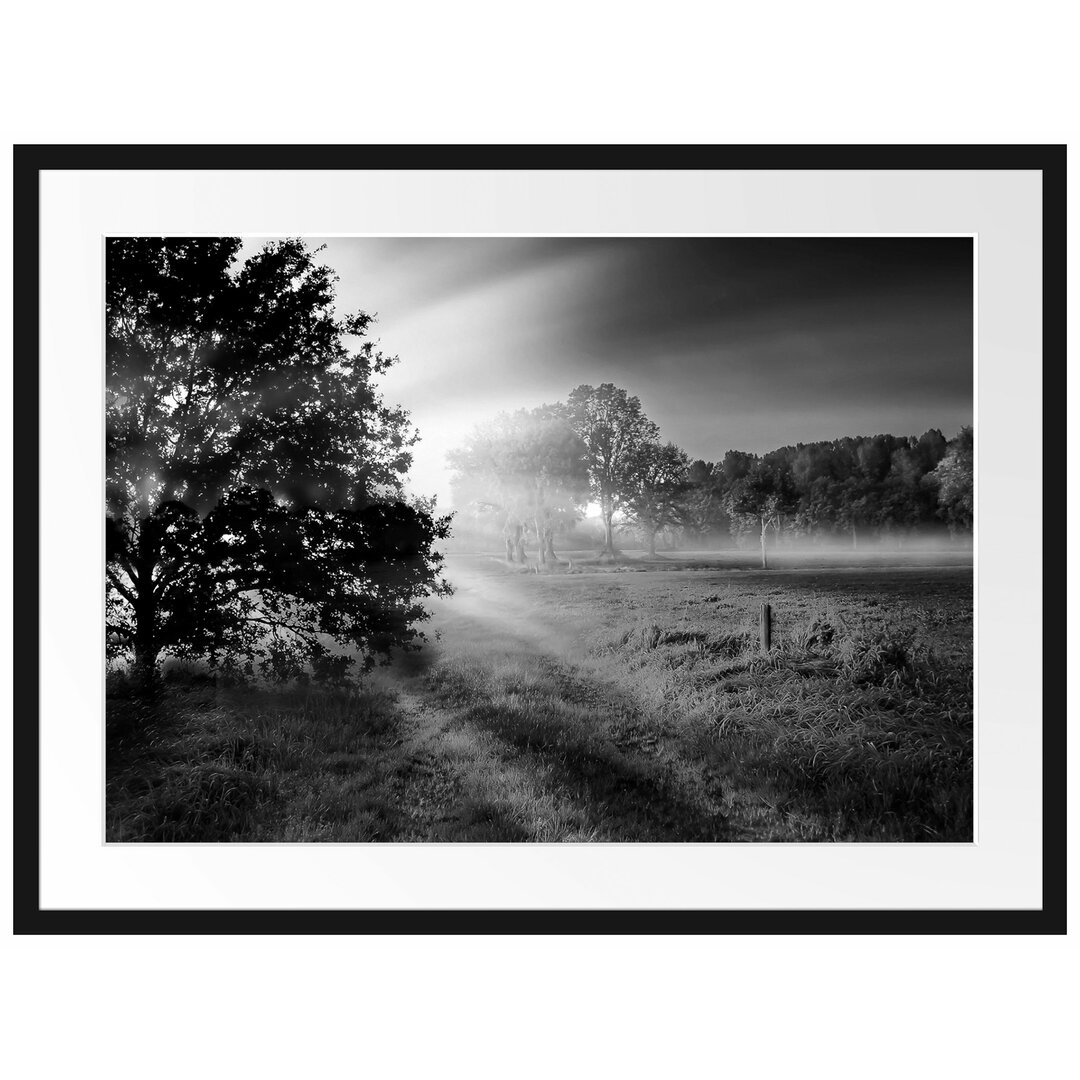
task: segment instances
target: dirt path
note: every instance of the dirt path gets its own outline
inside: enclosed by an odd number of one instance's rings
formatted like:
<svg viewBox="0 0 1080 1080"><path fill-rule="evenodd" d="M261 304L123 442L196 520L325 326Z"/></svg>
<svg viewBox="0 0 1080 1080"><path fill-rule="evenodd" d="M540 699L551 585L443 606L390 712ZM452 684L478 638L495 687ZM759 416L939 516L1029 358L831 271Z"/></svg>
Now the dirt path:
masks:
<svg viewBox="0 0 1080 1080"><path fill-rule="evenodd" d="M686 746L675 747L676 735L654 722L626 692L588 666L576 630L541 609L505 570L466 565L455 567L456 596L440 604L431 627L441 636L421 653L404 657L380 675L379 682L396 694L400 716L395 735L401 762L393 774L395 795L409 822L394 839L463 840L731 840L722 793L685 769Z"/></svg>
<svg viewBox="0 0 1080 1080"><path fill-rule="evenodd" d="M729 569L572 575L516 574L497 559L457 557L447 567L457 592L436 606L430 629L439 639L383 672L381 685L397 697L396 758L372 793L388 817L385 839L673 841L866 839L933 836L964 827L966 731L971 582L969 568L916 566L823 571L749 572ZM748 674L747 630L761 602L771 602L778 638L795 635L822 617L853 628L856 640L928 641L935 649L934 681L896 695L896 680L879 686L862 673L839 679L832 668L779 661ZM938 755L942 801L919 809L927 827L911 828L911 754ZM901 652L905 671L919 672L920 654ZM885 762L874 740L900 749Z"/></svg>

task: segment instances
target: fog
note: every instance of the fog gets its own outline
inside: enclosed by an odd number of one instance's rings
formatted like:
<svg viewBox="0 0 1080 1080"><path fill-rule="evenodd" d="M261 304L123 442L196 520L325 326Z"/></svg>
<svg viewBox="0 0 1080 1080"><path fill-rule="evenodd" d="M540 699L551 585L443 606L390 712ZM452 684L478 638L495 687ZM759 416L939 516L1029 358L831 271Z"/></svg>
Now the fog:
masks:
<svg viewBox="0 0 1080 1080"><path fill-rule="evenodd" d="M972 552L973 536L970 532L951 535L947 526L876 533L871 530L860 531L854 543L850 533L821 534L809 539L804 536L778 536L770 529L766 542L767 552L789 559L829 556L857 561L862 558L942 552L962 554ZM656 560L702 556L735 556L760 557L760 537L756 532L737 539L728 534L681 538L661 534L656 545ZM501 554L503 550L503 532L495 520L488 524L459 516L455 521L451 536L442 546L447 552ZM603 527L599 517L586 517L555 537L555 550L580 555L599 554L603 544ZM616 530L616 547L627 556L648 558L642 537L632 530ZM535 560L536 546L535 536L526 541L526 554Z"/></svg>

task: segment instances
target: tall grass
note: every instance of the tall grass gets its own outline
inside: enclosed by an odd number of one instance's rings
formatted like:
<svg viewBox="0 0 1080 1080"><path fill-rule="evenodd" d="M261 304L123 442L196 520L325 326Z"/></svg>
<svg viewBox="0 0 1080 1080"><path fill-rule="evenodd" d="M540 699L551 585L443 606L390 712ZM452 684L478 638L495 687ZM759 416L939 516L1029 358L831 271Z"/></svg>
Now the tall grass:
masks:
<svg viewBox="0 0 1080 1080"><path fill-rule="evenodd" d="M151 707L126 692L122 675L110 681L107 714L107 834L110 840L219 841L253 840L691 841L969 841L972 837L973 696L970 585L959 578L814 584L816 579L705 579L643 574L510 581L451 609L439 647L386 682L364 689L224 687L189 673L172 677ZM757 638L757 605L764 600L775 606L774 649L762 655Z"/></svg>
<svg viewBox="0 0 1080 1080"><path fill-rule="evenodd" d="M188 842L338 838L342 822L351 822L353 838L370 838L381 807L357 797L363 788L371 747L380 743L395 721L395 705L389 695L314 688L279 690L215 687L211 682L187 686L171 684L152 705L123 693L123 685L113 685L107 708L107 838L113 841L154 840Z"/></svg>
<svg viewBox="0 0 1080 1080"><path fill-rule="evenodd" d="M750 808L757 802L774 812L768 838L848 840L972 839L973 756L972 672L970 652L936 644L923 628L949 622L949 616L915 608L900 621L866 617L843 618L827 608L810 606L787 628L781 645L763 656L747 615L728 629L716 630L686 622L665 626L650 621L613 633L596 645L597 653L622 666L650 707L698 746L716 780L732 793L731 803Z"/></svg>

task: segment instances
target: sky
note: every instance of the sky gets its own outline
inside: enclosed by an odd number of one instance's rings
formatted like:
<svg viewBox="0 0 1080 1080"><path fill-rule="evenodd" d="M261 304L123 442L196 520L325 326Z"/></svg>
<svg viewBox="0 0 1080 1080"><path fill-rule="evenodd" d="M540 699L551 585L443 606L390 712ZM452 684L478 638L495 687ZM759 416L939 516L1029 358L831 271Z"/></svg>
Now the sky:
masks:
<svg viewBox="0 0 1080 1080"><path fill-rule="evenodd" d="M326 247L319 257L338 273L338 311L363 310L378 317L370 332L383 351L401 358L381 382L386 401L408 408L421 436L410 477L412 489L451 505L446 455L476 425L499 413L564 399L577 384L612 382L639 397L647 415L694 459L719 460L728 449L762 452L784 445L865 434L918 435L933 427L950 437L973 418L973 252L970 238L619 238L400 237L315 239Z"/></svg>

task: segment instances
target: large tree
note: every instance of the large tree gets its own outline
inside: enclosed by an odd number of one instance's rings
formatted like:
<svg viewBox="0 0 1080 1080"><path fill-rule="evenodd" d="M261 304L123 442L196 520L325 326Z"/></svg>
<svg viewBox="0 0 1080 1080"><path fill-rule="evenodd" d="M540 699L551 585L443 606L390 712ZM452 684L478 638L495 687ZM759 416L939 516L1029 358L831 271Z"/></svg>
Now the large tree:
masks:
<svg viewBox="0 0 1080 1080"><path fill-rule="evenodd" d="M592 497L599 503L605 531L605 553L614 557L613 515L626 501L637 485L641 451L646 444L659 442L659 429L644 413L639 399L608 382L597 387L582 384L570 393L568 404L570 422L583 443Z"/></svg>
<svg viewBox="0 0 1080 1080"><path fill-rule="evenodd" d="M661 530L679 525L684 521L686 511L684 499L689 489L688 481L690 462L688 456L673 443L658 444L647 441L640 449L635 469L635 482L626 499L625 509L630 520L641 529L649 555L656 556L656 536Z"/></svg>
<svg viewBox="0 0 1080 1080"><path fill-rule="evenodd" d="M588 496L588 476L585 468L583 444L567 420L565 408L557 404L502 415L476 428L464 444L447 455L454 472L453 483L457 505L481 519L494 520L502 531L507 560L524 563L526 538L532 533L536 542L538 564L554 564L557 560L554 543L556 533L576 521Z"/></svg>
<svg viewBox="0 0 1080 1080"><path fill-rule="evenodd" d="M335 312L333 275L299 239L269 243L241 263L239 239L135 239L109 239L106 251L106 498L107 620L111 653L132 656L140 679L151 682L162 652L279 676L343 674L355 661L364 669L395 647L417 647L425 597L445 590L433 544L448 533L448 519L435 516L433 503L404 498L402 485L415 437L405 413L382 402L374 380L394 362L366 339L370 316Z"/></svg>

